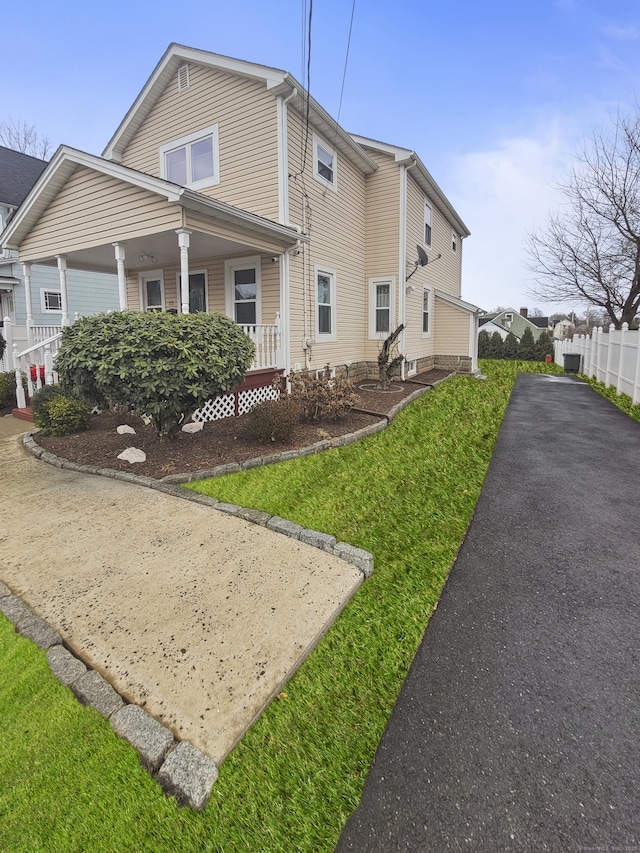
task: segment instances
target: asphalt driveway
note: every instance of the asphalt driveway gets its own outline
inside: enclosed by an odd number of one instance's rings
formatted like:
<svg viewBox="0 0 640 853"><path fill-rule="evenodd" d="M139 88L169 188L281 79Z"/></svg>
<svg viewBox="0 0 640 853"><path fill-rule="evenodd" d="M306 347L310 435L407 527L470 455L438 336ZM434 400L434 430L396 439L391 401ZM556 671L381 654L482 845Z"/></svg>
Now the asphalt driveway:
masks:
<svg viewBox="0 0 640 853"><path fill-rule="evenodd" d="M338 851L407 851L612 850L640 851L640 425L575 378L521 375L515 386L476 513L396 705L367 780L361 805L347 824Z"/></svg>

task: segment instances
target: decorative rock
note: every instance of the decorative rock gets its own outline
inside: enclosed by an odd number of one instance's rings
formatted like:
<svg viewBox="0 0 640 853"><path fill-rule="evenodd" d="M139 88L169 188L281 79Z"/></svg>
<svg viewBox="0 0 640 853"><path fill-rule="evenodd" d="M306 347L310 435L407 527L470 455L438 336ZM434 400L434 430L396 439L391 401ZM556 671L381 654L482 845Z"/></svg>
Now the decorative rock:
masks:
<svg viewBox="0 0 640 853"><path fill-rule="evenodd" d="M197 432L202 431L204 424L203 422L193 422L185 424L182 428L183 432L192 434Z"/></svg>
<svg viewBox="0 0 640 853"><path fill-rule="evenodd" d="M272 516L268 513L253 509L247 508L241 508L237 514L237 516L251 522L265 527L267 523Z"/></svg>
<svg viewBox="0 0 640 853"><path fill-rule="evenodd" d="M124 705L123 700L103 677L97 671L89 671L71 685L72 691L83 704L92 706L107 719Z"/></svg>
<svg viewBox="0 0 640 853"><path fill-rule="evenodd" d="M343 542L338 542L333 549L334 554L355 566L368 578L372 576L374 568L373 554Z"/></svg>
<svg viewBox="0 0 640 853"><path fill-rule="evenodd" d="M299 539L304 528L298 524L277 516L274 516L267 522L266 527L277 532L282 533L294 539Z"/></svg>
<svg viewBox="0 0 640 853"><path fill-rule="evenodd" d="M117 458L128 462L132 464L146 461L146 455L144 451L133 447L129 447L117 456Z"/></svg>
<svg viewBox="0 0 640 853"><path fill-rule="evenodd" d="M180 805L188 805L197 810L202 809L209 800L211 789L218 776L218 770L214 762L187 742L181 742L169 754L158 774L158 781L167 794L175 796Z"/></svg>
<svg viewBox="0 0 640 853"><path fill-rule="evenodd" d="M117 433L121 435L130 434L135 436L136 432L131 426L125 424L117 426Z"/></svg>
<svg viewBox="0 0 640 853"><path fill-rule="evenodd" d="M21 634L34 642L42 651L61 644L62 640L59 634L37 615L31 612L28 616L21 620L19 630Z"/></svg>
<svg viewBox="0 0 640 853"><path fill-rule="evenodd" d="M87 667L80 660L76 658L66 649L60 645L56 645L49 649L46 656L50 668L52 672L63 685L69 687L87 671Z"/></svg>
<svg viewBox="0 0 640 853"><path fill-rule="evenodd" d="M142 766L151 773L155 773L161 765L174 742L172 733L137 705L126 705L111 716L110 723L112 729L121 737L126 739L139 753Z"/></svg>

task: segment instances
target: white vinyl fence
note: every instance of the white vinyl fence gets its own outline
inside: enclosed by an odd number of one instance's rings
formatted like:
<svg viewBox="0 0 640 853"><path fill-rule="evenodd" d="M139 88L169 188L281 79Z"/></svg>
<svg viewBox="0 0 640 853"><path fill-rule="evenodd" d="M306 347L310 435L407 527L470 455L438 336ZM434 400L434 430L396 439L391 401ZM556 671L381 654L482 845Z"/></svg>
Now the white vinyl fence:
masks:
<svg viewBox="0 0 640 853"><path fill-rule="evenodd" d="M626 323L617 331L612 323L607 333L601 327L594 329L592 336L582 335L555 342L555 363L564 367L564 354L575 354L581 356L580 372L599 381L604 382L606 387L615 386L618 394L624 393L631 397L634 404L640 403L640 331L630 331Z"/></svg>

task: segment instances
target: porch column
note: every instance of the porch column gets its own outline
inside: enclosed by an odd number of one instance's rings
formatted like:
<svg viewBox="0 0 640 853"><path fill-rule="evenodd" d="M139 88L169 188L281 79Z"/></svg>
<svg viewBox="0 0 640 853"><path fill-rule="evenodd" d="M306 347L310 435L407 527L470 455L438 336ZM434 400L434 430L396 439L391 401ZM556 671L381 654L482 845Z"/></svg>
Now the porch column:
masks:
<svg viewBox="0 0 640 853"><path fill-rule="evenodd" d="M189 314L189 251L191 231L186 229L176 229L180 251L180 290L181 314Z"/></svg>
<svg viewBox="0 0 640 853"><path fill-rule="evenodd" d="M127 287L125 267L125 251L124 247L118 243L113 243L117 268L119 296L119 307L122 312L128 309L127 299Z"/></svg>
<svg viewBox="0 0 640 853"><path fill-rule="evenodd" d="M22 263L25 288L26 312L27 340L29 348L34 344L34 333L33 329L34 325L32 303L31 276L31 263Z"/></svg>
<svg viewBox="0 0 640 853"><path fill-rule="evenodd" d="M70 321L68 315L67 280L66 276L67 268L66 257L58 255L56 256L61 290L61 300L62 318L61 323L63 327L70 325Z"/></svg>

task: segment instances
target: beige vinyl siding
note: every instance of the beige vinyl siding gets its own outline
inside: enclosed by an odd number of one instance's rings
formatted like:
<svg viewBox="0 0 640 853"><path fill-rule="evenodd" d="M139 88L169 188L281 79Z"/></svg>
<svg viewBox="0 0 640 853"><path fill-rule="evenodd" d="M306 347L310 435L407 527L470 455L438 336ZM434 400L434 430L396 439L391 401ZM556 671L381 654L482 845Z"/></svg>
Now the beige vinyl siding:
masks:
<svg viewBox="0 0 640 853"><path fill-rule="evenodd" d="M191 230L239 243L247 244L247 249L243 254L249 255L258 252L269 252L273 255L282 252L282 244L275 240L244 228L224 221L220 219L211 219L204 215L186 210L185 215L185 227Z"/></svg>
<svg viewBox="0 0 640 853"><path fill-rule="evenodd" d="M435 335L435 350L438 355L469 356L470 316L468 312L457 309L443 301L436 298L437 308L437 323L434 327Z"/></svg>
<svg viewBox="0 0 640 853"><path fill-rule="evenodd" d="M436 353L436 341L435 337L436 321L436 309L433 288L431 292L429 322L430 334L423 337L423 283L416 280L423 271L419 270L411 279L409 283L413 288L406 296L404 344L404 353L407 360L419 359ZM438 313L438 322L440 318Z"/></svg>
<svg viewBox="0 0 640 853"><path fill-rule="evenodd" d="M393 277L396 283L393 302L397 313L399 300L398 289L399 285L398 278L400 223L400 178L401 170L393 156L368 148L367 153L378 165L378 171L366 176L366 279L375 278ZM377 340L369 340L367 327L365 354L366 360L376 361L382 343ZM367 320L369 308L369 291L367 287ZM392 328L396 323L396 318L392 318Z"/></svg>
<svg viewBox="0 0 640 853"><path fill-rule="evenodd" d="M263 84L190 63L190 86L184 92L178 92L177 75L171 80L123 154L123 164L155 176L161 176L159 147L218 123L220 183L198 191L268 218L278 220L277 100Z"/></svg>
<svg viewBox="0 0 640 853"><path fill-rule="evenodd" d="M462 240L458 233L457 252L452 252L451 245L452 226L437 208L435 202L424 195L409 171L407 185L407 265L412 265L416 257L416 245L419 244L425 248L430 262L434 260L434 266L426 268L428 272L428 283L434 284L440 290L459 298L461 294L461 270ZM424 244L424 208L425 200L430 205L432 214L432 238L430 247ZM442 257L436 263L435 258L441 253ZM418 273L412 279L418 277Z"/></svg>
<svg viewBox="0 0 640 853"><path fill-rule="evenodd" d="M61 254L179 228L181 224L181 213L178 207L168 205L166 200L146 190L80 166L49 206L20 247L21 262L48 258Z"/></svg>
<svg viewBox="0 0 640 853"><path fill-rule="evenodd" d="M304 319L304 289L307 295L307 323L306 336L316 338L316 298L315 265L325 266L336 270L337 321L337 341L318 343L312 348L311 369L321 369L328 363L339 365L363 360L367 333L367 285L365 269L365 176L342 155L337 152L337 191L325 187L313 177L313 130L309 134L304 178L289 179L290 219L311 236L311 242L299 256L293 256L290 269L291 293L291 363L304 363L303 340L305 336ZM289 174L297 174L301 168L301 149L305 136L301 116L289 107L288 123ZM331 147L333 140L318 134Z"/></svg>
<svg viewBox="0 0 640 853"><path fill-rule="evenodd" d="M207 271L207 296L209 313L226 313L225 279L225 262L228 258L193 260L190 266L192 272ZM280 286L279 281L279 264L271 262L271 256L261 256L261 292L262 324L275 324L275 316L279 309ZM180 303L178 288L180 267L178 263L163 268L165 309L179 309ZM127 276L128 307L133 310L141 310L139 275L143 274L147 271L137 271ZM248 253L243 253L240 257L246 257Z"/></svg>

